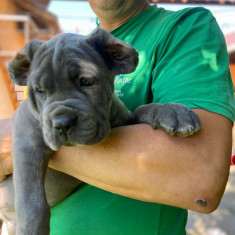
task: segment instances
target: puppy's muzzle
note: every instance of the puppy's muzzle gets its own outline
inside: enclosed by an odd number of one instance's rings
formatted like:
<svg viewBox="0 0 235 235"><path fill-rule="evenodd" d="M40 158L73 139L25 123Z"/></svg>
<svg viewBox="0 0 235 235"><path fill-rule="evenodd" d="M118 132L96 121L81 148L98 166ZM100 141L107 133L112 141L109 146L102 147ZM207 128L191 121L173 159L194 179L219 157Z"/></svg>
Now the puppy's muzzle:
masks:
<svg viewBox="0 0 235 235"><path fill-rule="evenodd" d="M59 116L53 117L52 121L51 119L52 125L53 129L54 128L62 134L64 134L66 135L70 133L73 127L74 127L78 124L77 123L78 118L74 115L61 115Z"/></svg>

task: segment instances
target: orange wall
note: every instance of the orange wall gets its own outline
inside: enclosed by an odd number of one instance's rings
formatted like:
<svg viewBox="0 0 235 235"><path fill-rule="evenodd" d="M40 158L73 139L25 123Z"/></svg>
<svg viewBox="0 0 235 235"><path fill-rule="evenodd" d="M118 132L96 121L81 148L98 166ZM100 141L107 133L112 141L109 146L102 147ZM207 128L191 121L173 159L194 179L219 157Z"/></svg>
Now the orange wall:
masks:
<svg viewBox="0 0 235 235"><path fill-rule="evenodd" d="M3 78L3 74L1 70L0 71L0 119L10 118L12 115L14 111L13 105L12 105L7 88L5 82Z"/></svg>
<svg viewBox="0 0 235 235"><path fill-rule="evenodd" d="M0 50L3 51L12 51L16 52L24 46L25 42L23 33L19 32L17 28L17 23L10 21L4 21L0 20ZM7 62L6 58L1 58L0 56L0 60L5 64L5 68L0 67L0 119L4 118L8 118L11 117L14 111L14 108L10 98L6 83L4 76L4 73L6 77L6 72ZM14 5L9 1L11 0L0 0L1 1L0 6L0 14L14 14L16 13L16 9Z"/></svg>
<svg viewBox="0 0 235 235"><path fill-rule="evenodd" d="M234 86L235 88L235 64L230 64L230 69L233 81Z"/></svg>
<svg viewBox="0 0 235 235"><path fill-rule="evenodd" d="M21 34L17 29L18 23L16 23L12 21L6 21L0 20L0 30L1 28L0 35L0 49L3 50L7 51L8 50L12 50L17 51L22 48L25 43L23 32ZM9 1L11 0L1 0L0 13L1 14L16 14L17 12L15 6Z"/></svg>

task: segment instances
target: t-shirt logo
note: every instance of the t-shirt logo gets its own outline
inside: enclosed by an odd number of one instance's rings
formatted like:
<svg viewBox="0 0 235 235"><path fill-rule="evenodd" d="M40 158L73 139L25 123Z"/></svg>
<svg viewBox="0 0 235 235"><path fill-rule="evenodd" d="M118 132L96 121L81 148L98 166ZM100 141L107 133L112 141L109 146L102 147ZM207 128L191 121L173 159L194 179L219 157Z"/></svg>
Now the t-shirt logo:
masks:
<svg viewBox="0 0 235 235"><path fill-rule="evenodd" d="M124 93L122 91L122 87L126 84L130 84L132 80L132 78L125 74L119 74L121 75L117 75L115 78L114 84L115 86L115 94L119 97L123 97L124 95Z"/></svg>

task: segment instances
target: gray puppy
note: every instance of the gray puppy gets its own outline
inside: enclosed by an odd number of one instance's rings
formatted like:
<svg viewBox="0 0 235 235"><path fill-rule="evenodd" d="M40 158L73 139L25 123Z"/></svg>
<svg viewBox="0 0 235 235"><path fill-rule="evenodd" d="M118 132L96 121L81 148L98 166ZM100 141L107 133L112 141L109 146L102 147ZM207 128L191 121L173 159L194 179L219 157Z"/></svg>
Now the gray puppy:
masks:
<svg viewBox="0 0 235 235"><path fill-rule="evenodd" d="M200 129L200 122L198 116L191 110L180 104L154 104L144 105L136 109L133 114L124 105L114 94L114 75L132 73L138 64L138 54L133 47L117 39L102 29L97 29L88 37L72 34L61 34L42 44L36 40L31 41L21 50L15 56L10 63L8 68L11 79L18 85L28 85L28 99L23 102L14 114L13 123L12 151L14 170L13 178L14 188L12 187L12 176L0 184L1 192L9 192L1 199L0 208L4 218L14 220L14 213L9 216L9 210L14 210L14 200L13 195L15 190L16 228L16 235L49 235L50 206L55 205L66 197L80 184L78 180L59 172L47 168L50 155L62 145L68 146L83 145L93 145L103 140L108 134L111 128L124 125L138 123L149 123L154 129L162 128L169 133L181 136L191 135Z"/></svg>

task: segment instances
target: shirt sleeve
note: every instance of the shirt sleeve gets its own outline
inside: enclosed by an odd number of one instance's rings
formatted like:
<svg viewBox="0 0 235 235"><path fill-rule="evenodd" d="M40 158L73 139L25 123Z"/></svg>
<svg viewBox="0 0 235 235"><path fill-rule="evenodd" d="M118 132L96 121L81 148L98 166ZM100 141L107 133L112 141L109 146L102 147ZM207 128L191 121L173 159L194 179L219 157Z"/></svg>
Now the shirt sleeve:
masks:
<svg viewBox="0 0 235 235"><path fill-rule="evenodd" d="M158 55L157 62L152 74L153 78L152 86L153 102L163 103L174 102L184 104L190 108L200 108L224 115L233 122L235 106L234 99L233 86L231 76L229 69L229 60L224 37L215 19L209 11L200 7L197 11L192 9L181 15L172 27L162 51Z"/></svg>

